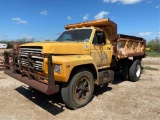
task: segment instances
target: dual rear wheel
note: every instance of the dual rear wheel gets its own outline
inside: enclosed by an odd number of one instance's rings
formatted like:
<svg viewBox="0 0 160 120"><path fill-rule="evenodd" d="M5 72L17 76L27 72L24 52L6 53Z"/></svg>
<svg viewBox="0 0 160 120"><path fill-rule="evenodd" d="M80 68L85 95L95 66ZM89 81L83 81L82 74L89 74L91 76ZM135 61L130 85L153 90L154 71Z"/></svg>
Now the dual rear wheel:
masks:
<svg viewBox="0 0 160 120"><path fill-rule="evenodd" d="M140 78L142 72L141 61L137 59L138 60L133 61L131 60L127 60L125 64L123 64L122 73L124 79L126 80L130 80L134 82L138 81Z"/></svg>

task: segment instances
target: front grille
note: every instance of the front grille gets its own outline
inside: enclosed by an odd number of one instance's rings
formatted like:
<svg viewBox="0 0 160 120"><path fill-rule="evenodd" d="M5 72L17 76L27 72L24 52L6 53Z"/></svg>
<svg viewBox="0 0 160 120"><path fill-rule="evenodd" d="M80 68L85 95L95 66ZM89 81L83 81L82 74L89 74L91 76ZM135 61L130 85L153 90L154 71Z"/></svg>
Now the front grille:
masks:
<svg viewBox="0 0 160 120"><path fill-rule="evenodd" d="M32 66L35 71L43 71L43 58L39 55L42 55L42 47L21 47L20 50L21 61L21 65L24 67L28 67L28 60L27 62L28 58L28 54L32 55L31 56L31 60L35 62L32 62L31 64Z"/></svg>

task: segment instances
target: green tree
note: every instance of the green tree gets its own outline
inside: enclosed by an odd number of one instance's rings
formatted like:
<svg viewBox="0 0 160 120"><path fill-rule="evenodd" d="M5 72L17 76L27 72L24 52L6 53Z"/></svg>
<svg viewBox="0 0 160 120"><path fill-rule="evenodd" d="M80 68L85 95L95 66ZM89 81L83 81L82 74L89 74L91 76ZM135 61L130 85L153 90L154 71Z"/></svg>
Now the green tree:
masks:
<svg viewBox="0 0 160 120"><path fill-rule="evenodd" d="M160 51L160 39L158 37L154 40L151 40L147 42L147 47L151 48L151 50L159 52L157 51Z"/></svg>
<svg viewBox="0 0 160 120"><path fill-rule="evenodd" d="M155 51L160 52L160 39L157 37L155 40Z"/></svg>

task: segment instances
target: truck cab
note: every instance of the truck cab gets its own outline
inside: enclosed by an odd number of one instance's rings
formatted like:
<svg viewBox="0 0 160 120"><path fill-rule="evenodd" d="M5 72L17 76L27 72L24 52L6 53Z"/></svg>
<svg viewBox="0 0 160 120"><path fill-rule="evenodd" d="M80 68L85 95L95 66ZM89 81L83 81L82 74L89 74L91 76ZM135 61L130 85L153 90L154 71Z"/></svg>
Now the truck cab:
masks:
<svg viewBox="0 0 160 120"><path fill-rule="evenodd" d="M68 30L64 32L60 36L56 41L59 42L71 42L73 41L77 43L82 43L84 44L84 48L88 51L91 51L88 54L93 58L97 68L100 69L110 67L111 59L112 59L111 57L113 52L113 48L109 38L109 35L106 33L101 29L93 27L86 27L84 28L80 28ZM80 50L79 53L80 54L81 54Z"/></svg>

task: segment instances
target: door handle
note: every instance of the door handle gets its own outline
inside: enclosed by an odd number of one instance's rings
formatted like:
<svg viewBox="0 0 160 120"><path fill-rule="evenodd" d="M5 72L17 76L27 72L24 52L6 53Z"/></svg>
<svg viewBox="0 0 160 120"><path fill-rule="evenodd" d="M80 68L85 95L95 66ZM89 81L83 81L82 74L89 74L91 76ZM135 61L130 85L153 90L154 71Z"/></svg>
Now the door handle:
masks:
<svg viewBox="0 0 160 120"><path fill-rule="evenodd" d="M107 50L111 50L111 48L109 47L107 47Z"/></svg>

